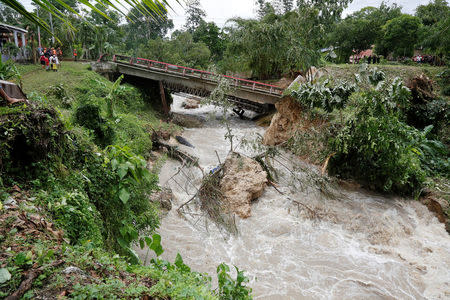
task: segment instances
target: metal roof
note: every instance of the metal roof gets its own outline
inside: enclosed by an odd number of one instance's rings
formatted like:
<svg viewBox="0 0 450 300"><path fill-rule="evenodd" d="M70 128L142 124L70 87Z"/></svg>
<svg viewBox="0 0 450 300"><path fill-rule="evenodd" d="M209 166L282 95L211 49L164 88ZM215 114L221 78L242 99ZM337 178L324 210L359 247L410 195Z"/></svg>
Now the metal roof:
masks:
<svg viewBox="0 0 450 300"><path fill-rule="evenodd" d="M0 23L0 31L2 31L6 30L8 32L15 31L24 32L22 33L27 33L27 29L26 31L25 29L14 26L13 26L6 24Z"/></svg>

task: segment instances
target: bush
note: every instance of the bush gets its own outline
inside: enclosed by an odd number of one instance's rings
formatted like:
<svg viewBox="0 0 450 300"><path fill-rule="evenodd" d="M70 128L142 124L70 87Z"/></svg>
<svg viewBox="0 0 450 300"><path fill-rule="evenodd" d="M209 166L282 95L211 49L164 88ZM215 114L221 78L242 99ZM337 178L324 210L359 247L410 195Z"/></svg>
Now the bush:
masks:
<svg viewBox="0 0 450 300"><path fill-rule="evenodd" d="M425 173L421 166L420 160L414 143L417 136L417 130L399 121L397 117L392 115L370 116L360 112L355 118L348 121L344 128L338 135L331 146L336 153L330 160L329 165L330 174L359 180L372 188L388 192L395 192L403 194L412 194L420 190L425 181Z"/></svg>
<svg viewBox="0 0 450 300"><path fill-rule="evenodd" d="M45 165L49 162L59 161L63 161L67 158L67 154L70 146L68 142L64 124L60 120L56 111L52 108L32 107L25 105L10 107L0 107L0 175L4 180L4 185L9 185L15 180L25 182L40 175L48 169Z"/></svg>
<svg viewBox="0 0 450 300"><path fill-rule="evenodd" d="M92 104L82 104L75 110L74 117L76 123L88 129L92 130L95 136L94 142L103 148L113 143L115 135L113 128L109 125L107 121L102 118L100 114L100 107L96 105Z"/></svg>
<svg viewBox="0 0 450 300"><path fill-rule="evenodd" d="M415 104L411 104L407 109L405 113L406 115L406 122L410 125L415 127L419 129L423 129L427 126L432 125L433 127L433 133L438 133L443 126L445 126L448 119L449 113L449 106L446 100L441 98L441 99L432 100L425 103Z"/></svg>
<svg viewBox="0 0 450 300"><path fill-rule="evenodd" d="M87 166L89 182L87 188L89 197L100 213L105 228L104 236L107 247L119 253L136 258L130 247L131 243L136 242L139 236L152 233L159 225L157 209L148 199L148 194L157 189L158 178L156 174L151 174L146 168L146 162L142 157L134 155L127 147L111 146L106 149L106 154L99 156L92 156Z"/></svg>
<svg viewBox="0 0 450 300"><path fill-rule="evenodd" d="M66 235L69 239L71 244L80 244L86 241L91 241L96 245L101 246L103 241L101 231L103 228L100 216L96 208L90 202L86 194L82 191L74 190L71 192L54 190L51 194L41 191L38 196L41 202L45 203L49 211L58 225L62 227L66 233Z"/></svg>
<svg viewBox="0 0 450 300"><path fill-rule="evenodd" d="M117 114L115 122L115 128L117 143L124 145L126 145L133 150L133 152L141 155L145 155L151 151L152 147L152 143L150 134L146 131L145 124L137 116L129 114Z"/></svg>

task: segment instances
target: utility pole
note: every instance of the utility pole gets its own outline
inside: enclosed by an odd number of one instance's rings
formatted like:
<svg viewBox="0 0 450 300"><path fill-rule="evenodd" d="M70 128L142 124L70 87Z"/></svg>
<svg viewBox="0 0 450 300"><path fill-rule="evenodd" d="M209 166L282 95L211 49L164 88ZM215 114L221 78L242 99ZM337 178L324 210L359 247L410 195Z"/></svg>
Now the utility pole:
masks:
<svg viewBox="0 0 450 300"><path fill-rule="evenodd" d="M42 48L41 45L41 40L40 31L40 27L38 24L38 47L41 48ZM39 8L37 8L36 11L37 16L39 19Z"/></svg>
<svg viewBox="0 0 450 300"><path fill-rule="evenodd" d="M52 15L49 11L49 16L51 29L52 35L52 46L54 46L55 42L54 33L52 19Z"/></svg>

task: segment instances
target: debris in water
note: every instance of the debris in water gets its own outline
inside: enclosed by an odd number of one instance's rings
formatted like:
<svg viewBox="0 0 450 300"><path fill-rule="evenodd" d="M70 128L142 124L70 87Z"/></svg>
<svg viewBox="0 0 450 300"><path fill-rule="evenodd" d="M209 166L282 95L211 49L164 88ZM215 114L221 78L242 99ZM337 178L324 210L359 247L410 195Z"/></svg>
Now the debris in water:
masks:
<svg viewBox="0 0 450 300"><path fill-rule="evenodd" d="M184 138L183 137L176 135L178 136L175 136L176 139L179 143L192 148L196 148Z"/></svg>

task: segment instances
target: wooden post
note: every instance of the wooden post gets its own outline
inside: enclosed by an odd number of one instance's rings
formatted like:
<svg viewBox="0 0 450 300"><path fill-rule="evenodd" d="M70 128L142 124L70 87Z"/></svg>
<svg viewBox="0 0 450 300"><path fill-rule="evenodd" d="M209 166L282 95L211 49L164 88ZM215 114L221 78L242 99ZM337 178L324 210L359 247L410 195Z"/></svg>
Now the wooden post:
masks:
<svg viewBox="0 0 450 300"><path fill-rule="evenodd" d="M162 105L164 114L167 116L169 115L169 108L168 108L166 100L165 95L164 87L162 81L159 81L160 92L161 96Z"/></svg>

